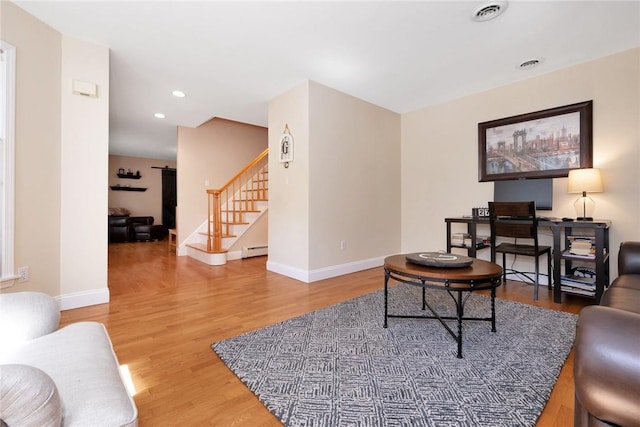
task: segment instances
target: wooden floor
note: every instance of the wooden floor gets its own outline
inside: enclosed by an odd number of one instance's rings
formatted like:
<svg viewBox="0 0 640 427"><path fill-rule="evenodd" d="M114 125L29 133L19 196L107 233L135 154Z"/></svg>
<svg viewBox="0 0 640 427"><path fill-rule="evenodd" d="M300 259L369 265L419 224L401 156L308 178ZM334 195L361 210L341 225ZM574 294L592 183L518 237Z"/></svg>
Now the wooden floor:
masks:
<svg viewBox="0 0 640 427"><path fill-rule="evenodd" d="M87 320L103 322L108 330L120 363L128 365L136 388L135 400L139 413L139 426L276 426L280 424L245 386L231 373L210 348L211 343L290 318L383 288L383 271L381 267L336 278L307 284L265 270L266 256L229 262L224 266L208 266L187 257L178 257L168 252L166 241L113 244L109 247L109 284L111 303L62 312L62 324ZM570 426L573 422L573 399L572 354L562 371L548 403L537 426ZM553 304L551 293L541 288L539 301L534 305L576 313L591 301L577 297L565 296L562 304ZM533 287L517 282L510 282L498 289L497 297L533 304Z"/></svg>

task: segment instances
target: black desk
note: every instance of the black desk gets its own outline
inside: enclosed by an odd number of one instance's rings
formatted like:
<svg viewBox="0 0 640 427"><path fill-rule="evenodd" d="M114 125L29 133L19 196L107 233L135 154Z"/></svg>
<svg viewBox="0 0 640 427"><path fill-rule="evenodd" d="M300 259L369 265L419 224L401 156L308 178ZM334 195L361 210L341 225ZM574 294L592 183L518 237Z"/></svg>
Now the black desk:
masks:
<svg viewBox="0 0 640 427"><path fill-rule="evenodd" d="M594 298L598 303L605 289L609 284L609 229L612 221L606 220L582 221L573 221L565 222L558 218L539 219L538 227L547 227L551 230L553 238L553 282L554 302L560 303L562 299L562 261L564 261L565 274L571 269L572 263L577 261L594 264L596 273L595 292ZM481 224L490 225L489 217L454 217L445 219L447 234L447 252L451 251L452 247L458 247L466 249L469 257L476 257L477 250L487 246L476 247L477 225ZM568 236L575 232L582 234L588 234L594 237L596 251L595 258L587 259L569 254L564 250L569 247ZM467 232L470 236L472 244L468 246L456 246L451 244L451 227L452 223L462 223L467 225Z"/></svg>

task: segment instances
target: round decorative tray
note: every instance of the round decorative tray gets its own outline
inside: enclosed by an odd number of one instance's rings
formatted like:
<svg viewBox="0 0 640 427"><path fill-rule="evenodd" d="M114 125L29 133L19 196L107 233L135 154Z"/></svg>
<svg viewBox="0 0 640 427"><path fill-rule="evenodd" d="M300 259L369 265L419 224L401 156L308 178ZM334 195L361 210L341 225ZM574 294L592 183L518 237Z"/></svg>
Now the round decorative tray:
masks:
<svg viewBox="0 0 640 427"><path fill-rule="evenodd" d="M473 258L449 253L439 252L423 252L421 253L414 253L406 255L406 260L411 263L432 267L454 268L458 268L470 266L473 262Z"/></svg>

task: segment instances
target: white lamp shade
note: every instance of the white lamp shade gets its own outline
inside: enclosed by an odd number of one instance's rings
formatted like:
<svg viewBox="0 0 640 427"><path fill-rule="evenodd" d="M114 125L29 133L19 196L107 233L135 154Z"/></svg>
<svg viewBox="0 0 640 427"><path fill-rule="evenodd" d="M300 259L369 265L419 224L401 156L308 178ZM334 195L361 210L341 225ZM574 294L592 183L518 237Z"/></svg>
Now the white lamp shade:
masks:
<svg viewBox="0 0 640 427"><path fill-rule="evenodd" d="M590 168L588 169L573 169L569 171L568 180L568 193L581 193L585 192L589 193L598 192L603 192L603 188L601 174L599 169Z"/></svg>

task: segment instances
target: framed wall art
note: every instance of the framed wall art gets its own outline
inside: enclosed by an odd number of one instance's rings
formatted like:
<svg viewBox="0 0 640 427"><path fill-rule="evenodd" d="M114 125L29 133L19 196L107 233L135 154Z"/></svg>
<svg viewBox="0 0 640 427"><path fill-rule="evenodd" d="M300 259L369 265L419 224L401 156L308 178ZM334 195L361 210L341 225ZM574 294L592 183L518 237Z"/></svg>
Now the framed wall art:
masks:
<svg viewBox="0 0 640 427"><path fill-rule="evenodd" d="M566 177L571 169L587 168L592 167L592 100L579 103L485 122L478 124L478 176L479 182L516 179Z"/></svg>
<svg viewBox="0 0 640 427"><path fill-rule="evenodd" d="M293 162L293 138L290 132L287 124L283 133L280 139L280 144L279 161L284 164L285 168L289 168L289 162Z"/></svg>

